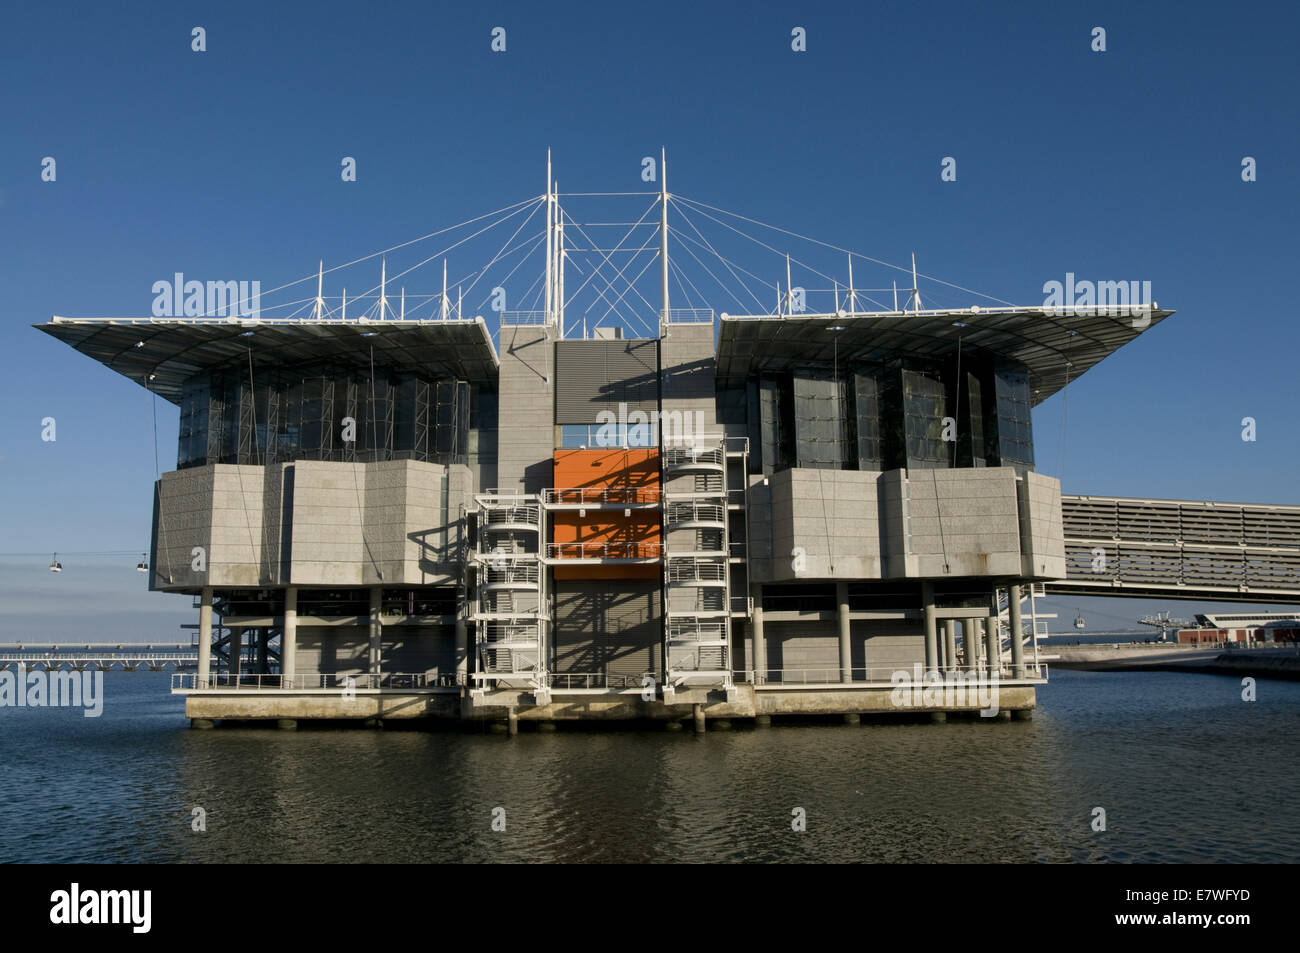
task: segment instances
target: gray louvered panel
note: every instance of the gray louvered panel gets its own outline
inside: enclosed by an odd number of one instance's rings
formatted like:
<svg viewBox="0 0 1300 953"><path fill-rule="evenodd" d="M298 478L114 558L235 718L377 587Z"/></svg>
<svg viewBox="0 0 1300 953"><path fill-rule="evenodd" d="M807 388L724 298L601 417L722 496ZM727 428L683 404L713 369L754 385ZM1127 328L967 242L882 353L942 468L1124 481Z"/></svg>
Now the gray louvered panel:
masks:
<svg viewBox="0 0 1300 953"><path fill-rule="evenodd" d="M628 411L640 410L648 415L658 409L658 342L654 340L615 340L611 341L565 341L556 343L556 373L555 378L556 424L595 424L601 410L617 412L619 403L626 403Z"/></svg>
<svg viewBox="0 0 1300 953"><path fill-rule="evenodd" d="M557 673L606 674L612 684L640 685L640 675L648 672L658 678L662 667L662 632L659 581L652 579L642 580L622 579L585 581L568 580L555 582L555 620L554 639Z"/></svg>

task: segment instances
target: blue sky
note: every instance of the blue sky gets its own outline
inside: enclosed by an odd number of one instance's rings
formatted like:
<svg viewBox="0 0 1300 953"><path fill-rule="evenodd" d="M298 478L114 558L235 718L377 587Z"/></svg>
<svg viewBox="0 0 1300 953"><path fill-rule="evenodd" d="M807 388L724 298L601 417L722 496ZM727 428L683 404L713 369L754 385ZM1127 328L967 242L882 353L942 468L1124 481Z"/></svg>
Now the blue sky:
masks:
<svg viewBox="0 0 1300 953"><path fill-rule="evenodd" d="M143 551L148 541L154 442L148 394L29 327L51 315L148 315L152 283L180 271L202 278L258 278L268 288L311 272L318 259L341 263L540 193L548 146L563 190L641 190L640 157L669 150L669 190L901 265L915 252L922 272L1020 304L1041 304L1043 282L1064 277L1151 280L1155 299L1179 313L1036 410L1038 469L1062 479L1065 492L1297 503L1296 320L1291 303L1300 143L1295 117L1297 8L1283 4L660 3L641 6L590 4L216 4L14 5L0 37L0 290L7 305L0 328L5 371L0 387L0 552ZM192 616L187 599L146 594L133 557L64 559L67 573L46 573L47 557L0 557L0 639L59 633L93 619L111 636L171 637ZM164 470L175 464L176 410L159 404L159 455ZM1166 605L1110 602L1107 612L1126 617ZM340 181L340 157L357 158L357 182ZM942 157L957 158L957 182L940 182ZM1258 182L1241 181L1242 157L1257 158ZM40 441L40 420L57 418L57 442ZM507 28L507 52L489 50L494 26ZM1258 441L1240 440L1242 417L1257 419ZM1107 29L1107 52L1090 50L1092 27ZM207 52L191 51L192 27L207 29ZM790 50L793 27L807 29L807 52ZM43 157L56 158L57 181L41 182Z"/></svg>

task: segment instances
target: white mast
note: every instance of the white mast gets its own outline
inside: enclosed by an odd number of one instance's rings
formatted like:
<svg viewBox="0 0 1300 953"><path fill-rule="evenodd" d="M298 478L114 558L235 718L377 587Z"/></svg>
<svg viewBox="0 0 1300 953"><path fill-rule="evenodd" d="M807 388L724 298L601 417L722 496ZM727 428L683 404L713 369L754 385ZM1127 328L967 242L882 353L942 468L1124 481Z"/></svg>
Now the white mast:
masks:
<svg viewBox="0 0 1300 953"><path fill-rule="evenodd" d="M347 304L346 289L344 286L343 290L342 303L342 319L346 321L346 306Z"/></svg>
<svg viewBox="0 0 1300 953"><path fill-rule="evenodd" d="M386 318L387 307L386 294L386 259L381 258L381 284L378 315L380 321Z"/></svg>
<svg viewBox="0 0 1300 953"><path fill-rule="evenodd" d="M920 300L915 258L915 252L912 253L913 301L913 309L914 313L919 312L920 308Z"/></svg>
<svg viewBox="0 0 1300 953"><path fill-rule="evenodd" d="M547 156L546 223L545 304L544 323L550 325L552 320L553 300L552 282L553 278L553 259L554 253L552 233L553 225L553 205L551 175L552 169L551 152L548 148Z"/></svg>
<svg viewBox="0 0 1300 953"><path fill-rule="evenodd" d="M849 305L848 310L850 314L854 313L856 310L853 273L852 264L852 254L850 253L848 257L848 270L849 282L848 301Z"/></svg>
<svg viewBox="0 0 1300 953"><path fill-rule="evenodd" d="M447 292L447 262L444 257L443 281L440 312L441 320L447 321L449 310Z"/></svg>
<svg viewBox="0 0 1300 953"><path fill-rule="evenodd" d="M458 286L458 293L457 316L458 320L463 318L463 290L461 286Z"/></svg>
<svg viewBox="0 0 1300 953"><path fill-rule="evenodd" d="M324 312L323 285L323 260L321 260L318 269L318 289L314 312L314 318L319 321L323 316Z"/></svg>
<svg viewBox="0 0 1300 953"><path fill-rule="evenodd" d="M786 256L787 272L786 301L786 315L792 314L792 285L790 259L788 252Z"/></svg>
<svg viewBox="0 0 1300 953"><path fill-rule="evenodd" d="M669 321L669 270L668 247L668 195L666 183L666 149L661 148L660 178L661 188L660 256L661 260L661 335L667 332Z"/></svg>
<svg viewBox="0 0 1300 953"><path fill-rule="evenodd" d="M557 275L556 284L556 302L557 322L560 340L564 338L564 265L566 254L564 245L562 213L558 215L559 211L557 202L557 220L555 228L555 248ZM555 186L555 190L558 194L558 181Z"/></svg>
<svg viewBox="0 0 1300 953"><path fill-rule="evenodd" d="M400 302L400 319L404 321L405 313L405 296L404 285L401 289Z"/></svg>
<svg viewBox="0 0 1300 953"><path fill-rule="evenodd" d="M894 312L898 312L897 288L897 284L896 279L893 283L893 308Z"/></svg>

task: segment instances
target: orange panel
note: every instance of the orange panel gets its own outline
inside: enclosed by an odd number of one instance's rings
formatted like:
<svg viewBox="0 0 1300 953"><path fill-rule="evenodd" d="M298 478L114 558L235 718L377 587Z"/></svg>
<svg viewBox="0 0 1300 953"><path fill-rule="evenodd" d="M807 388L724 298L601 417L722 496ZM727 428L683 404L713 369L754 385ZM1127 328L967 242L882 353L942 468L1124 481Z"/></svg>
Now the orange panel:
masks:
<svg viewBox="0 0 1300 953"><path fill-rule="evenodd" d="M558 490L582 490L564 498L576 502L586 498L595 502L603 498L633 501L657 501L660 488L658 450L649 449L556 450L554 456L554 488ZM592 507L584 518L578 510L553 511L551 515L552 542L562 546L561 558L567 550L576 556L580 553L621 552L640 555L659 555L660 513L656 510L635 509L626 517L620 509L600 510ZM655 578L662 572L657 565L616 565L612 566L555 566L555 578Z"/></svg>

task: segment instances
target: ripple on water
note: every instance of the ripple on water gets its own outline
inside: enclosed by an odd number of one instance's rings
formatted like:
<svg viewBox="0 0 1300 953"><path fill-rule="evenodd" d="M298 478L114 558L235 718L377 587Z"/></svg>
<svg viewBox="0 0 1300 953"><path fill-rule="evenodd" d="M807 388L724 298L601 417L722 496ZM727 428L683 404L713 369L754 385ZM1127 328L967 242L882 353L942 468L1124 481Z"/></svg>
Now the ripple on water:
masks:
<svg viewBox="0 0 1300 953"><path fill-rule="evenodd" d="M1167 673L1063 673L1040 692L1041 708L1032 722L869 723L858 727L807 723L709 733L574 731L516 736L398 731L187 731L176 700L158 703L167 681L143 674L109 676L104 716L95 720L58 710L0 711L0 861L433 862L437 861L690 862L1277 862L1294 860L1300 843L1300 784L1294 770L1300 745L1292 728L1300 714L1300 683L1262 682L1257 703L1243 703L1236 678ZM206 834L191 832L191 811L206 811ZM1096 806L1106 810L1106 831L1091 829ZM506 831L493 831L493 808L505 809ZM807 831L793 831L796 808L806 816Z"/></svg>

